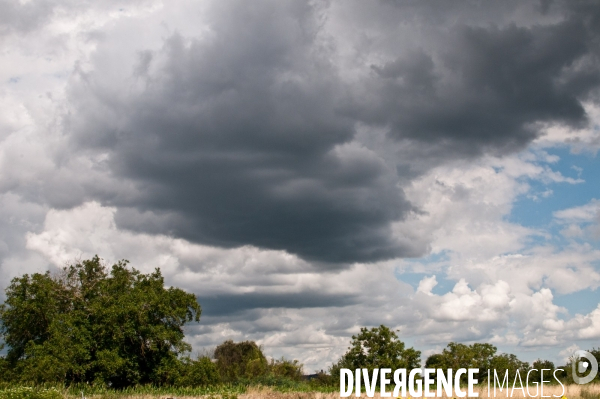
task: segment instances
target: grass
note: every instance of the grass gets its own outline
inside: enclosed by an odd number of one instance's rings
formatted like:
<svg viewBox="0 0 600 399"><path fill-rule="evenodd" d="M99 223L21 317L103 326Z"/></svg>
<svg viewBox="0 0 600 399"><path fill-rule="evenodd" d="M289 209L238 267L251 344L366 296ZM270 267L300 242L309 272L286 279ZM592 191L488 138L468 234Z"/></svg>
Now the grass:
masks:
<svg viewBox="0 0 600 399"><path fill-rule="evenodd" d="M318 390L303 381L294 387L287 387L251 385L225 385L202 388L174 388L141 386L119 390L88 386L74 386L69 388L43 387L8 387L0 388L0 399L80 399L82 391L87 399L166 399L170 398L183 399L208 399L339 399L339 393L335 387ZM600 384L591 384L589 385L571 385L565 386L565 396L569 399L600 399ZM546 385L544 389L544 395L554 395L561 396L562 390L561 385ZM475 387L475 392L479 392L479 398L488 398L486 386ZM515 399L530 399L521 390L515 390L511 396ZM505 390L502 392L496 391L496 399L511 397L509 392ZM376 393L374 398L381 399L380 393ZM534 388L530 388L532 394L536 393ZM361 397L366 398L364 391ZM353 393L349 398L355 398ZM537 398L541 399L538 392Z"/></svg>

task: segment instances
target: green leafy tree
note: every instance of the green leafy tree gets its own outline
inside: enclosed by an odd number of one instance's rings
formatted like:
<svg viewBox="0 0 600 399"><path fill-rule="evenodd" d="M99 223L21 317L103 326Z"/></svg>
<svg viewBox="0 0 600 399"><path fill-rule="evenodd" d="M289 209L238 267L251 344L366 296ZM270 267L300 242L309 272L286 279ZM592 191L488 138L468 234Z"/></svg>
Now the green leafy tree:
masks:
<svg viewBox="0 0 600 399"><path fill-rule="evenodd" d="M571 356L568 361L566 365L560 367L562 371L557 372L557 377L568 384L574 384L572 364L574 360ZM600 366L600 348L595 348L593 349L589 349L586 351L593 355ZM599 372L593 380L592 383L600 383L600 374ZM587 375L588 372L586 372L582 375Z"/></svg>
<svg viewBox="0 0 600 399"><path fill-rule="evenodd" d="M199 321L201 309L194 295L177 288L165 288L164 281L159 269L146 275L127 266L127 261L118 262L109 269L101 264L100 257L96 257L66 267L58 274L35 274L14 278L6 291L6 302L0 306L0 331L8 348L5 364L23 381L40 383L47 382L75 383L80 382L104 383L116 387L150 383L157 384L170 379L165 377L165 370L177 368L180 355L190 350L190 345L184 342L183 326L186 322Z"/></svg>
<svg viewBox="0 0 600 399"><path fill-rule="evenodd" d="M433 368L451 369L456 370L460 368L471 368L488 369L497 350L495 346L485 343L475 343L471 345L466 345L461 343L451 342L447 346L440 354L431 355L426 361L426 367Z"/></svg>
<svg viewBox="0 0 600 399"><path fill-rule="evenodd" d="M479 372L477 379L481 382L487 378L487 370L495 369L504 376L505 370L509 370L509 374L512 378L518 368L523 376L523 371L527 372L528 364L520 361L515 355L509 354L496 354L497 350L495 346L488 343L475 343L470 345L454 342L450 342L441 354L434 354L428 357L425 367L430 368L450 369L455 370L462 368L478 368ZM461 381L466 383L468 377L465 373L462 377Z"/></svg>
<svg viewBox="0 0 600 399"><path fill-rule="evenodd" d="M360 368L365 368L371 371L375 368L389 368L393 369L404 368L411 370L420 366L420 358L421 352L414 349L405 347L405 343L400 340L394 331L383 325L369 329L363 327L358 335L353 335L351 345L348 350L331 369L331 375L337 378L339 383L339 370L344 367L353 370Z"/></svg>
<svg viewBox="0 0 600 399"><path fill-rule="evenodd" d="M542 378L541 371L542 369L549 370L551 371L545 371L543 377L545 381L549 380L553 382L555 381L553 375L552 375L555 369L554 363L550 361L538 359L532 363L531 368L532 369L529 375L529 381L532 382L536 381L540 383Z"/></svg>
<svg viewBox="0 0 600 399"><path fill-rule="evenodd" d="M268 372L268 363L260 347L254 341L247 341L235 343L231 340L228 340L219 345L214 351L214 355L217 361L217 368L221 377L224 382L234 382L240 379L252 379L264 375Z"/></svg>
<svg viewBox="0 0 600 399"><path fill-rule="evenodd" d="M507 369L509 376L508 381L513 382L517 371L518 370L521 377L524 383L529 367L529 363L525 362L519 360L516 355L512 354L501 354L493 357L490 365L490 369L497 371L498 375L502 374L503 379ZM494 378L492 373L491 378Z"/></svg>
<svg viewBox="0 0 600 399"><path fill-rule="evenodd" d="M589 352L594 356L598 364L600 365L600 348L594 348L587 351ZM596 383L600 383L600 373L598 373L594 379L593 381Z"/></svg>

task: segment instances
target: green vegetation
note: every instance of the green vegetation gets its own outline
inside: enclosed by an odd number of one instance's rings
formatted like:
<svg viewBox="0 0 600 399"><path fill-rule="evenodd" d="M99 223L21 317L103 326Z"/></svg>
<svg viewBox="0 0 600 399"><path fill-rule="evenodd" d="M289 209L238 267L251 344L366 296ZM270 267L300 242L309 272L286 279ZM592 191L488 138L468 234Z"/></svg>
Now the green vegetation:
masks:
<svg viewBox="0 0 600 399"><path fill-rule="evenodd" d="M353 370L357 368L366 368L371 371L375 368L389 368L393 369L404 368L411 369L420 367L420 358L421 352L411 348L405 348L404 342L400 341L394 331L383 325L371 329L361 328L360 334L352 336L351 346L348 348L348 352L335 364L331 367L332 375L339 375L339 369L346 368Z"/></svg>
<svg viewBox="0 0 600 399"><path fill-rule="evenodd" d="M302 364L284 359L267 361L260 347L251 341L236 343L228 340L215 349L215 361L203 355L193 360L189 355L190 345L184 342L184 323L200 320L201 308L194 295L177 288L165 288L160 269L146 275L129 267L127 261L121 261L109 268L103 265L99 256L63 268L59 273L27 274L13 279L6 290L6 301L0 307L0 330L8 354L0 359L0 383L6 387L0 391L0 399L49 399L58 392L98 394L105 396L110 392L137 394L155 394L162 391L179 395L216 394L228 396L235 395L249 385L264 384L283 390L301 390L311 385L302 381Z"/></svg>
<svg viewBox="0 0 600 399"><path fill-rule="evenodd" d="M250 379L261 376L266 374L268 363L264 355L259 347L253 342L247 341L236 343L230 340L223 343L216 348L214 354L217 361L217 367L222 380L225 382L233 382L242 379Z"/></svg>
<svg viewBox="0 0 600 399"><path fill-rule="evenodd" d="M27 387L12 387L10 388L0 389L0 399L62 399L63 395L61 391L55 388L43 388L35 387L37 388Z"/></svg>
<svg viewBox="0 0 600 399"><path fill-rule="evenodd" d="M452 342L439 354L431 355L426 361L425 367L430 368L452 369L456 370L460 368L478 368L480 371L477 379L481 382L487 379L487 369L505 370L509 370L509 380L513 382L516 371L519 370L520 375L525 376L529 367L528 363L520 361L514 354L496 354L498 348L488 343L476 343L468 345ZM467 379L465 374L461 380L466 383Z"/></svg>
<svg viewBox="0 0 600 399"><path fill-rule="evenodd" d="M80 383L106 384L118 388L139 384L167 384L180 377L173 376L173 370L186 369L189 374L200 367L192 361L181 362L179 356L189 351L191 346L184 342L183 325L189 321L199 321L201 310L195 296L177 288L164 288L164 280L159 270L146 275L127 267L127 261L116 263L109 271L97 257L64 268L61 273L53 275L49 273L28 275L13 279L6 291L6 302L0 306L1 330L5 342L8 346L8 353L2 364L3 377L17 382L38 384L55 382L67 384Z"/></svg>
<svg viewBox="0 0 600 399"><path fill-rule="evenodd" d="M129 267L127 261L121 261L107 269L97 256L64 268L58 273L32 274L14 278L6 290L6 301L0 307L0 332L7 347L7 355L0 358L0 399L56 399L63 397L87 396L118 397L140 395L196 396L203 395L234 399L252 386L267 386L279 392L336 392L339 388L339 373L341 368L368 368L412 369L420 367L421 352L405 345L393 330L383 325L369 329L364 326L357 335L353 335L348 350L328 371L305 377L300 363L286 359L268 360L260 346L251 341L237 342L225 341L214 350L214 360L204 355L193 359L189 355L190 345L184 342L183 326L188 322L200 322L201 308L195 296L178 288L165 288L160 269L146 275ZM498 354L496 346L486 343L465 344L452 342L440 353L431 355L426 359L425 368L480 368L479 382L484 383L488 369L509 370L511 381L517 371L524 377L531 368L556 370L553 362L538 360L530 366L511 354ZM570 362L557 375L563 382L572 383ZM541 375L533 371L529 381L540 381ZM600 348L589 351L600 361Z"/></svg>

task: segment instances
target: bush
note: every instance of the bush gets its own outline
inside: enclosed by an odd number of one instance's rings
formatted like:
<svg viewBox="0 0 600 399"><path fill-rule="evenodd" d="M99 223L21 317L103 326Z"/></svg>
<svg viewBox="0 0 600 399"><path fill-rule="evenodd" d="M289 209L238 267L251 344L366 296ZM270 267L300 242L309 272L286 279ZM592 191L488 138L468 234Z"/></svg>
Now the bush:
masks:
<svg viewBox="0 0 600 399"><path fill-rule="evenodd" d="M215 364L207 357L199 357L196 361L188 358L182 360L182 371L180 376L175 383L175 385L185 387L196 387L214 385L218 384L220 381L219 373Z"/></svg>
<svg viewBox="0 0 600 399"><path fill-rule="evenodd" d="M303 374L302 370L304 366L296 360L290 361L282 358L279 360L272 360L269 366L269 374L270 374L276 377L281 377L289 379L294 381L298 381L302 380Z"/></svg>
<svg viewBox="0 0 600 399"><path fill-rule="evenodd" d="M315 377L309 380L309 386L310 386L316 389L321 389L325 387L339 387L339 378L334 378L334 376L326 373L320 370Z"/></svg>

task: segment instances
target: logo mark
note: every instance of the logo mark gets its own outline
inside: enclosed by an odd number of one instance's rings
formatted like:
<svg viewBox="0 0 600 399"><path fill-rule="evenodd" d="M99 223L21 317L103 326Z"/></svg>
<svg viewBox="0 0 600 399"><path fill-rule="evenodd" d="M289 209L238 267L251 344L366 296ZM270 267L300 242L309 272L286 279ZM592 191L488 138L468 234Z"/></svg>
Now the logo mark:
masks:
<svg viewBox="0 0 600 399"><path fill-rule="evenodd" d="M591 353L582 350L578 350L573 354L572 359L572 373L574 382L578 384L585 384L591 382L596 376L598 372L598 364L595 358ZM583 374L587 369L591 364L591 370L588 375L584 377L581 377L577 374L579 373Z"/></svg>

